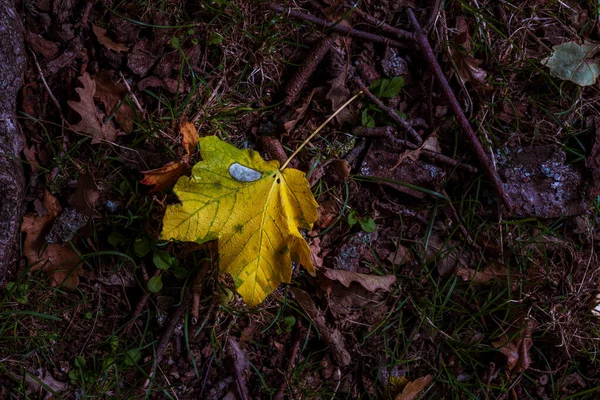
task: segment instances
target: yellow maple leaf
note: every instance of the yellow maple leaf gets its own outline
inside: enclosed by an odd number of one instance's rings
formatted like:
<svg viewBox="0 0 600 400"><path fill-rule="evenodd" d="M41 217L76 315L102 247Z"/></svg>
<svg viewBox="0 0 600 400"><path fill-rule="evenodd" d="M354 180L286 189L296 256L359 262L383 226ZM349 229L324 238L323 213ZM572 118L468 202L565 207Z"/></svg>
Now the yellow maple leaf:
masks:
<svg viewBox="0 0 600 400"><path fill-rule="evenodd" d="M200 149L202 161L194 166L191 177L181 177L173 188L182 203L168 206L163 222L162 239L173 239L200 243L218 239L219 269L232 275L238 292L249 306L257 305L282 282L291 282L291 261L298 261L313 275L314 271L310 256L310 248L300 233L298 228L311 229L317 218L317 205L303 172L289 168L281 170L279 161L265 161L253 150L240 150L222 141L215 136L200 138Z"/></svg>

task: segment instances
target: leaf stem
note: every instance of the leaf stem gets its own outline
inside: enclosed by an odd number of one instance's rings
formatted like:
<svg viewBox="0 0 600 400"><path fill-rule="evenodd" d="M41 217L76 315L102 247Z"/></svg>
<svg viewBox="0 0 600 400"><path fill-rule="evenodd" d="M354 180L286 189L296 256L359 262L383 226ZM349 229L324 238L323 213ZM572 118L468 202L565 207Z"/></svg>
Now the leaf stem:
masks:
<svg viewBox="0 0 600 400"><path fill-rule="evenodd" d="M316 135L337 115L358 97L363 94L363 91L361 90L351 98L347 101L337 110L322 124L318 128L300 145L296 151L294 151L281 167L280 171L284 170L290 162L306 145L312 138Z"/></svg>

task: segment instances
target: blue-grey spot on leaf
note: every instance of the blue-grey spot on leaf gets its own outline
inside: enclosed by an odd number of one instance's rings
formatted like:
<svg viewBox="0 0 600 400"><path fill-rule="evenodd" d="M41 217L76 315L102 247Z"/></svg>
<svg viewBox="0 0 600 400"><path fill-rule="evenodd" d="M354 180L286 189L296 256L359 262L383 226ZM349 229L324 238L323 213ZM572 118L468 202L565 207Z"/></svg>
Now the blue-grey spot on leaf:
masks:
<svg viewBox="0 0 600 400"><path fill-rule="evenodd" d="M232 163L229 168L229 172L233 179L239 182L253 182L261 178L262 174L255 170L237 163Z"/></svg>

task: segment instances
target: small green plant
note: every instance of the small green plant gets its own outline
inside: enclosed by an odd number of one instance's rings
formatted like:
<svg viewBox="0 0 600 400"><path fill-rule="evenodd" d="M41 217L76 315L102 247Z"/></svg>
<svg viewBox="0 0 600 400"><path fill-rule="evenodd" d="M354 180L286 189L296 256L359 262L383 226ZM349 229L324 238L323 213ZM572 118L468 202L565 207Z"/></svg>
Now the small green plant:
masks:
<svg viewBox="0 0 600 400"><path fill-rule="evenodd" d="M379 98L392 98L397 96L404 87L404 79L401 77L396 77L389 79L385 78L377 79L370 85L369 89L373 94ZM364 127L371 128L375 127L377 125L375 117L381 112L375 105L369 104L361 111L361 123ZM406 117L404 113L397 111L402 118Z"/></svg>
<svg viewBox="0 0 600 400"><path fill-rule="evenodd" d="M373 94L379 98L392 98L398 95L404 86L404 79L401 77L395 77L390 79L384 78L378 79L372 82L369 89Z"/></svg>
<svg viewBox="0 0 600 400"><path fill-rule="evenodd" d="M73 367L68 375L70 380L72 384L76 385L85 386L88 384L92 384L96 380L95 375L92 371L87 368L86 361L84 357L80 355L75 358L73 362Z"/></svg>
<svg viewBox="0 0 600 400"><path fill-rule="evenodd" d="M21 304L26 304L28 300L27 299L27 295L29 291L29 285L25 283L21 284L14 282L9 282L5 285L7 297L11 298Z"/></svg>
<svg viewBox="0 0 600 400"><path fill-rule="evenodd" d="M296 318L293 316L290 316L283 318L279 325L279 329L278 327L277 332L278 335L284 332L288 334L291 333L293 327L296 323Z"/></svg>
<svg viewBox="0 0 600 400"><path fill-rule="evenodd" d="M376 230L376 224L372 217L360 217L357 212L353 209L348 216L347 221L350 226L355 226L358 222L364 232L370 233Z"/></svg>

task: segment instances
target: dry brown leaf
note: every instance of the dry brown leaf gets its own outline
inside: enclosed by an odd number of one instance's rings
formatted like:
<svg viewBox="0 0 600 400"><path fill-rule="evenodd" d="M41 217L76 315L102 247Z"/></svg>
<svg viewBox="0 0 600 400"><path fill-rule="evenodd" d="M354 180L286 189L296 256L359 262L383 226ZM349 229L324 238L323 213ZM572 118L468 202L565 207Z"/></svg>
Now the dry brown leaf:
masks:
<svg viewBox="0 0 600 400"><path fill-rule="evenodd" d="M308 242L311 252L310 256L313 264L316 270L319 270L323 268L323 258L321 255L321 246L320 248L321 239L319 238L317 233L313 231L309 231L307 236L309 237Z"/></svg>
<svg viewBox="0 0 600 400"><path fill-rule="evenodd" d="M488 282L492 280L499 279L505 279L508 277L509 273L506 267L502 264L494 262L490 262L488 265L483 268L483 270L479 271L468 268L461 265L457 266L456 271L456 275L460 277L465 281L470 281L480 283ZM518 274L513 274L516 276Z"/></svg>
<svg viewBox="0 0 600 400"><path fill-rule="evenodd" d="M129 50L128 46L120 43L115 42L107 36L107 31L100 27L93 25L92 26L93 31L101 45L102 45L108 49L118 52L125 52Z"/></svg>
<svg viewBox="0 0 600 400"><path fill-rule="evenodd" d="M468 82L475 86L481 86L486 84L487 72L479 66L483 63L483 60L476 59L475 57L461 53L451 48L451 55L457 67L458 75L462 82L464 83Z"/></svg>
<svg viewBox="0 0 600 400"><path fill-rule="evenodd" d="M350 354L346 349L344 337L339 330L334 327L330 327L325 318L324 314L315 304L308 294L308 293L298 288L292 287L290 289L295 299L304 311L310 320L315 324L327 345L330 346L334 359L339 366L344 367L350 365L352 360Z"/></svg>
<svg viewBox="0 0 600 400"><path fill-rule="evenodd" d="M67 289L74 289L79 283L79 277L83 272L81 265L81 259L68 244L63 245L54 243L47 244L45 237L53 221L61 211L61 206L56 198L46 191L44 195L43 204L46 210L45 215L31 214L24 215L21 231L26 233L23 249L24 254L32 267L31 271L42 269L50 276L50 284L53 286L61 286Z"/></svg>
<svg viewBox="0 0 600 400"><path fill-rule="evenodd" d="M470 29L467 19L463 17L459 17L456 21L456 30L458 33L452 40L456 46L450 48L450 54L457 68L457 73L459 78L464 85L467 81L477 87L482 87L486 86L487 73L484 69L480 67L483 61L475 58L472 54ZM461 47L463 51L456 50Z"/></svg>
<svg viewBox="0 0 600 400"><path fill-rule="evenodd" d="M343 270L329 269L326 268L322 274L329 279L339 282L347 288L354 282L359 284L369 291L374 292L378 290L389 291L392 284L396 282L396 277L392 275L388 275L380 276L376 275L364 274Z"/></svg>
<svg viewBox="0 0 600 400"><path fill-rule="evenodd" d="M423 390L431 383L432 379L432 375L427 375L410 382L408 382L402 392L395 397L395 400L412 400L416 398L420 395Z"/></svg>
<svg viewBox="0 0 600 400"><path fill-rule="evenodd" d="M106 140L111 142L115 140L119 132L114 126L112 120L106 124L104 123L105 115L98 110L94 102L94 96L96 92L96 85L95 81L91 79L87 72L77 79L83 84L83 88L76 88L75 90L80 96L80 101L67 101L71 108L81 116L81 121L71 127L74 131L89 134L92 138L92 144L96 144Z"/></svg>
<svg viewBox="0 0 600 400"><path fill-rule="evenodd" d="M387 260L391 262L395 265L401 265L405 264L414 260L413 253L407 248L405 246L399 245L396 250L387 257Z"/></svg>
<svg viewBox="0 0 600 400"><path fill-rule="evenodd" d="M100 198L100 194L97 186L92 176L84 173L79 175L75 192L69 197L69 204L82 212L89 217L94 218L99 218L100 214L96 210L96 204Z"/></svg>
<svg viewBox="0 0 600 400"><path fill-rule="evenodd" d="M318 88L314 88L311 92L300 108L296 109L290 121L284 123L284 128L287 134L291 132L300 120L304 115L310 104L312 99Z"/></svg>
<svg viewBox="0 0 600 400"><path fill-rule="evenodd" d="M115 119L120 126L125 132L129 133L133 131L135 116L134 110L126 103L120 104L129 93L125 85L121 83L115 83L113 79L114 71L102 71L93 78L96 83L96 91L93 97L102 103L107 114L115 114Z"/></svg>
<svg viewBox="0 0 600 400"><path fill-rule="evenodd" d="M441 147L440 147L438 138L436 133L433 133L426 139L420 147L414 150L408 150L399 156L398 160L394 166L390 170L396 169L404 160L409 159L415 161L419 158L421 153L426 150L437 153L441 153Z"/></svg>
<svg viewBox="0 0 600 400"><path fill-rule="evenodd" d="M324 229L330 226L335 220L338 216L339 212L337 204L335 200L329 199L320 204L318 210L318 218L316 224L319 227Z"/></svg>
<svg viewBox="0 0 600 400"><path fill-rule="evenodd" d="M36 53L43 56L44 59L54 59L58 53L60 48L56 43L48 40L39 35L29 31L30 30L25 30L25 39L28 46Z"/></svg>
<svg viewBox="0 0 600 400"><path fill-rule="evenodd" d="M182 145L185 149L185 153L182 157L181 161L174 161L154 170L141 171L145 178L139 182L146 185L155 185L149 193L161 191L174 184L177 180L185 171L190 155L194 152L197 147L198 141L198 134L194 125L189 122L183 122L180 128L182 137Z"/></svg>
<svg viewBox="0 0 600 400"><path fill-rule="evenodd" d="M155 185L155 187L150 190L151 193L161 191L174 184L177 180L185 171L185 165L179 161L175 161L167 164L162 167L151 170L141 171L145 178L139 182L146 185Z"/></svg>
<svg viewBox="0 0 600 400"><path fill-rule="evenodd" d="M524 371L528 369L532 361L531 362L530 350L532 346L532 334L537 324L533 319L529 319L526 325L513 340L509 342L508 336L504 336L497 341L492 342L493 346L501 351L507 358L507 367L511 372L516 373Z"/></svg>

